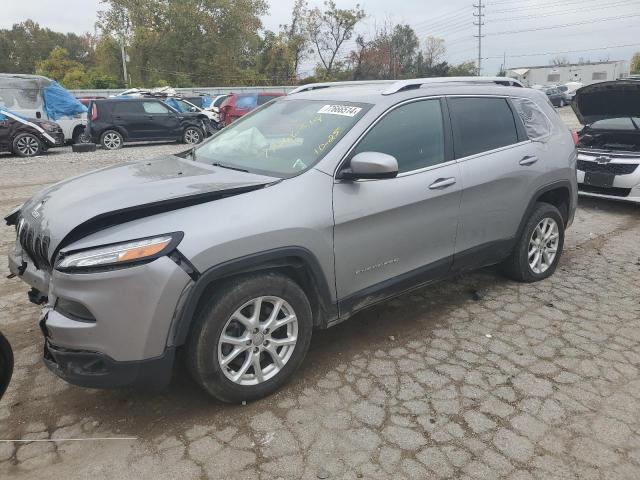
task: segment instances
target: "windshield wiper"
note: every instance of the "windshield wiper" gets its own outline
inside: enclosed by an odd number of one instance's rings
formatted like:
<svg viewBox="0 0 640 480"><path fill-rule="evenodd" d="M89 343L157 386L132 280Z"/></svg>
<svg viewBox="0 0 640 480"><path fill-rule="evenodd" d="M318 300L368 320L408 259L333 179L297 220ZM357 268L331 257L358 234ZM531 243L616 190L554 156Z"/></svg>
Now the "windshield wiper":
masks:
<svg viewBox="0 0 640 480"><path fill-rule="evenodd" d="M249 173L249 171L245 169L238 167L228 165L217 162L215 163L213 163L210 165L228 169Z"/></svg>

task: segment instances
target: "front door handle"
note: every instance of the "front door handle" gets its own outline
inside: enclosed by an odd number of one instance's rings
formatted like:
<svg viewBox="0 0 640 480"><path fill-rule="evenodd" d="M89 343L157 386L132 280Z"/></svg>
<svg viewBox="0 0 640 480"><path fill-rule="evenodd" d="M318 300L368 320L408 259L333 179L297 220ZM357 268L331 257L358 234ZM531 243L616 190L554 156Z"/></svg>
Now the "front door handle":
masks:
<svg viewBox="0 0 640 480"><path fill-rule="evenodd" d="M520 160L519 164L523 166L528 166L533 164L537 162L538 160L539 159L535 156L533 155L529 155L524 157Z"/></svg>
<svg viewBox="0 0 640 480"><path fill-rule="evenodd" d="M448 187L455 184L457 180L453 177L448 177L450 178L439 178L430 185L429 184L429 189L440 189Z"/></svg>

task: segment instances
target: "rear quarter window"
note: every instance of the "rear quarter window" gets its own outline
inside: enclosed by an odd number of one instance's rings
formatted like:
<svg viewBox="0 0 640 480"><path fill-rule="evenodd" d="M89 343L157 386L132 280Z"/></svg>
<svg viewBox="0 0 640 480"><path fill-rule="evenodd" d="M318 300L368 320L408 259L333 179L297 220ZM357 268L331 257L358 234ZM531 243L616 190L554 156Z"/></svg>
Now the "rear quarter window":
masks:
<svg viewBox="0 0 640 480"><path fill-rule="evenodd" d="M115 103L113 109L113 113L118 115L125 114L129 114L142 113L143 111L141 103L136 101L120 101ZM99 105L97 110L100 110Z"/></svg>
<svg viewBox="0 0 640 480"><path fill-rule="evenodd" d="M524 126L526 132L529 139L541 139L551 135L551 125L548 118L537 105L536 103L531 100L523 98L517 98L513 97L511 101Z"/></svg>
<svg viewBox="0 0 640 480"><path fill-rule="evenodd" d="M251 109L256 108L258 103L258 99L257 95L241 95L237 97L235 105L236 109Z"/></svg>
<svg viewBox="0 0 640 480"><path fill-rule="evenodd" d="M506 98L482 97L460 97L447 99L451 117L454 136L454 148L457 159L502 147L518 143L517 128L513 114Z"/></svg>

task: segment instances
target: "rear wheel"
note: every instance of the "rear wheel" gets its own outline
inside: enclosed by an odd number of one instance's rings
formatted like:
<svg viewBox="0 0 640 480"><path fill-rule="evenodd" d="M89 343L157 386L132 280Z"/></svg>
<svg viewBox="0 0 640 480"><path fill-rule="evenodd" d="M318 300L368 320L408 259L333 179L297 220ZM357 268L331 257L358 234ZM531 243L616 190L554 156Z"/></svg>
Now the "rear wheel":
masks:
<svg viewBox="0 0 640 480"><path fill-rule="evenodd" d="M189 127L185 129L183 136L183 142L187 144L198 144L202 142L204 138L203 131L196 127Z"/></svg>
<svg viewBox="0 0 640 480"><path fill-rule="evenodd" d="M16 136L13 142L13 149L14 153L22 157L30 157L38 155L43 152L43 147L42 143L35 135L28 133L23 133Z"/></svg>
<svg viewBox="0 0 640 480"><path fill-rule="evenodd" d="M209 393L220 400L230 402L259 399L275 391L286 382L302 361L308 349L312 332L312 318L310 305L304 291L288 277L275 273L244 276L230 281L216 290L216 292L200 309L186 345L187 363L192 376Z"/></svg>
<svg viewBox="0 0 640 480"><path fill-rule="evenodd" d="M80 127L75 130L74 131L72 140L74 144L80 144L92 142L90 137L86 132L84 127Z"/></svg>
<svg viewBox="0 0 640 480"><path fill-rule="evenodd" d="M561 255L564 242L564 222L558 209L553 205L546 203L539 203L531 214L511 255L503 264L503 270L509 277L522 282L535 282L551 276L555 271Z"/></svg>
<svg viewBox="0 0 640 480"><path fill-rule="evenodd" d="M100 141L101 145L106 149L110 150L114 150L118 149L122 147L124 142L123 136L117 131L113 130L107 130L101 134Z"/></svg>

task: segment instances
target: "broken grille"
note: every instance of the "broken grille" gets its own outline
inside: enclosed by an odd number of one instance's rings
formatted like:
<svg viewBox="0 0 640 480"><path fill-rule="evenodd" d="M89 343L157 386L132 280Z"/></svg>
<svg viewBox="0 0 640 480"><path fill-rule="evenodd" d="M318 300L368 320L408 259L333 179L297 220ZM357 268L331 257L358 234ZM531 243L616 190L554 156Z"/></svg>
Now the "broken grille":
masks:
<svg viewBox="0 0 640 480"><path fill-rule="evenodd" d="M45 235L41 235L36 232L34 227L22 219L18 224L18 234L19 242L24 251L33 262L34 266L38 269L43 269L50 270L51 266L48 258L48 254L50 243L50 237Z"/></svg>
<svg viewBox="0 0 640 480"><path fill-rule="evenodd" d="M617 175L624 175L633 173L639 165L637 164L607 163L600 163L582 160L578 160L576 169L587 172L598 172L609 173Z"/></svg>

